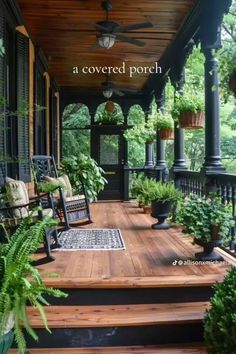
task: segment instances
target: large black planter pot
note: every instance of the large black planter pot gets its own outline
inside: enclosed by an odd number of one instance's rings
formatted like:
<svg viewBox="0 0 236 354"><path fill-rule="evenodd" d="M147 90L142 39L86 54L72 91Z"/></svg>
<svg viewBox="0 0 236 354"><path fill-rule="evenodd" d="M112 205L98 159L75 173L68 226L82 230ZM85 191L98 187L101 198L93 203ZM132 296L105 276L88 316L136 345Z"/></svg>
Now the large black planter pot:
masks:
<svg viewBox="0 0 236 354"><path fill-rule="evenodd" d="M158 221L157 223L152 225L152 229L160 230L164 229L168 229L172 226L169 224L165 223L165 219L167 218L170 213L172 206L172 201L162 201L154 200L156 201L152 201L151 207L152 213L151 211L151 216L158 219Z"/></svg>
<svg viewBox="0 0 236 354"><path fill-rule="evenodd" d="M14 335L12 330L10 331L4 335L2 336L0 336L0 354L6 354L11 347L12 343L13 343Z"/></svg>
<svg viewBox="0 0 236 354"><path fill-rule="evenodd" d="M195 239L194 242L199 245L203 247L203 252L196 253L195 256L197 260L202 261L224 261L224 258L220 255L214 250L215 247L220 246L221 243L220 240L214 240L210 242L207 243L202 241L203 240Z"/></svg>

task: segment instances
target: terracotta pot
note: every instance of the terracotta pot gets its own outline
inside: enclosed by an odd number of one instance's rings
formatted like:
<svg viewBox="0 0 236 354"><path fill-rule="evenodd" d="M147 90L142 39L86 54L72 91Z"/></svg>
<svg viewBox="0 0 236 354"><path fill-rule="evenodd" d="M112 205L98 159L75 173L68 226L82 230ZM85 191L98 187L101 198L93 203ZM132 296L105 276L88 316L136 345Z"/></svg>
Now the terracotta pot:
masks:
<svg viewBox="0 0 236 354"><path fill-rule="evenodd" d="M229 87L230 89L233 93L236 98L236 70L235 68L231 75L229 81Z"/></svg>
<svg viewBox="0 0 236 354"><path fill-rule="evenodd" d="M112 113L114 111L115 107L114 103L111 101L107 101L106 105L105 106L106 111Z"/></svg>
<svg viewBox="0 0 236 354"><path fill-rule="evenodd" d="M145 206L144 204L143 208L144 214L151 214L151 206L149 205L150 206Z"/></svg>
<svg viewBox="0 0 236 354"><path fill-rule="evenodd" d="M161 140L174 140L174 133L173 129L169 128L162 128L161 130L160 128L159 135Z"/></svg>
<svg viewBox="0 0 236 354"><path fill-rule="evenodd" d="M181 113L179 119L179 124L180 128L191 129L198 129L203 128L205 119L205 116L203 112L195 113L194 113L190 111L185 111Z"/></svg>

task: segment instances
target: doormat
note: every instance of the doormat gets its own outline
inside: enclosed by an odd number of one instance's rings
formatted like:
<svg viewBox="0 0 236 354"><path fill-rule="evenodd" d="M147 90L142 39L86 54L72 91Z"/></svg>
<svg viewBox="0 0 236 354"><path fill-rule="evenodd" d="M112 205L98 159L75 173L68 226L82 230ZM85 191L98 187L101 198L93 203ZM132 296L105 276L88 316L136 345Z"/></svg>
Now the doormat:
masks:
<svg viewBox="0 0 236 354"><path fill-rule="evenodd" d="M58 238L59 242L62 247L58 248L57 251L65 251L88 250L124 250L125 246L119 229L71 229L59 233Z"/></svg>

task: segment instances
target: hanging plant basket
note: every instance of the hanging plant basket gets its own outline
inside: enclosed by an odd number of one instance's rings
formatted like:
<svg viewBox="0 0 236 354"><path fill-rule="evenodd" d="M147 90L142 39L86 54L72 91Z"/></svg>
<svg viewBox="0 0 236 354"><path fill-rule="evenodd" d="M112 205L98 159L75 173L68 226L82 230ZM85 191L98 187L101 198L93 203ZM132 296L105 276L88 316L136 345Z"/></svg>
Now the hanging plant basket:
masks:
<svg viewBox="0 0 236 354"><path fill-rule="evenodd" d="M236 98L236 70L235 68L230 76L229 83L229 87L230 89L233 93Z"/></svg>
<svg viewBox="0 0 236 354"><path fill-rule="evenodd" d="M160 128L159 135L161 140L174 140L174 133L173 129L169 128L162 128L161 130Z"/></svg>
<svg viewBox="0 0 236 354"><path fill-rule="evenodd" d="M205 116L203 112L196 113L189 111L182 111L179 117L179 126L180 128L191 129L199 129L204 127Z"/></svg>
<svg viewBox="0 0 236 354"><path fill-rule="evenodd" d="M115 109L115 107L114 102L110 101L107 101L106 105L105 106L106 111L110 113L112 113Z"/></svg>

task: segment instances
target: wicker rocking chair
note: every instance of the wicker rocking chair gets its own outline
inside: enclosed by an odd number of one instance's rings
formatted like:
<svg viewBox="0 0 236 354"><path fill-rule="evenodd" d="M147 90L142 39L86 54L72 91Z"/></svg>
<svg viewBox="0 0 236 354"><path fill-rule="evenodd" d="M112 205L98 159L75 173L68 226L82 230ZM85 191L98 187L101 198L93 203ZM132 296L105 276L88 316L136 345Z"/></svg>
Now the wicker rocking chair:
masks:
<svg viewBox="0 0 236 354"><path fill-rule="evenodd" d="M53 156L39 155L35 155L31 157L31 161L32 165L36 188L37 193L39 194L40 188L40 184L44 181L53 181L57 180L60 184L57 195L55 193L51 193L51 204L55 209L60 219L64 218L66 228L70 228L72 223L87 219L88 224L92 222L90 215L89 204L87 196L85 187L81 181L81 193L78 195L73 195L72 188L69 179L67 175L63 175L59 177L54 158ZM65 188L60 187L63 185Z"/></svg>

